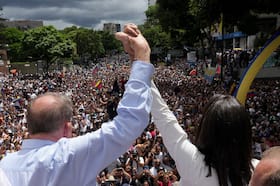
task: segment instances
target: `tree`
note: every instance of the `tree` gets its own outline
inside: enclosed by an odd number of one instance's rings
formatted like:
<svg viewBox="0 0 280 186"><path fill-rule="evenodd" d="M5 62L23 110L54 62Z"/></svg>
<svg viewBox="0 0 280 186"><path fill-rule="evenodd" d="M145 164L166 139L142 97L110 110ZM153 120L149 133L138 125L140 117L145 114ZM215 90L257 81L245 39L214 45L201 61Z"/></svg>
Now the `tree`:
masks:
<svg viewBox="0 0 280 186"><path fill-rule="evenodd" d="M74 26L66 28L65 29L61 31L75 43L76 51L75 53L76 57L76 61L82 62L84 65L88 65L89 62L95 62L97 58L102 56L105 54L109 54L113 52L117 52L121 51L122 46L120 42L115 39L114 35L108 32L100 31L95 31L91 29L83 28L78 28Z"/></svg>
<svg viewBox="0 0 280 186"><path fill-rule="evenodd" d="M98 32L101 36L101 41L103 45L106 55L107 54L114 51L119 52L121 51L122 47L121 43L117 40L115 39L114 35L109 32L104 31L100 31Z"/></svg>
<svg viewBox="0 0 280 186"><path fill-rule="evenodd" d="M193 43L193 38L189 31L192 29L194 22L193 16L190 14L189 7L189 0L183 0L185 1L179 0L158 0L157 3L158 6L156 14L159 20L159 22L162 27L164 31L171 34L171 37L173 41L173 45L177 45L177 47L181 47L184 45L192 45Z"/></svg>
<svg viewBox="0 0 280 186"><path fill-rule="evenodd" d="M152 55L156 53L153 51L157 51L155 50L160 49L161 53L162 56L156 56L159 57L165 57L166 55L166 51L171 48L171 38L169 33L164 31L162 27L159 23L159 19L157 17L158 9L158 5L153 5L155 6L150 6L146 12L145 11L147 19L144 25L140 25L139 28L149 43L150 46L152 50Z"/></svg>
<svg viewBox="0 0 280 186"><path fill-rule="evenodd" d="M3 36L4 35L0 34L0 45L4 43L3 40ZM0 23L0 31L1 31L5 28L4 24ZM2 18L1 17L3 14L2 15L2 10L3 10L1 6L0 8L0 21ZM1 48L1 47L0 46L0 48Z"/></svg>
<svg viewBox="0 0 280 186"><path fill-rule="evenodd" d="M147 27L141 26L139 27L145 37L149 43L149 44L152 49L152 54L156 53L153 51L158 50L162 51L161 52L160 56L157 56L162 58L166 56L166 52L171 48L171 41L170 34L167 33L163 31L161 26L159 25L153 25L155 26Z"/></svg>
<svg viewBox="0 0 280 186"><path fill-rule="evenodd" d="M79 28L76 26L70 26L72 27L67 27L60 31L62 33L73 39L73 37L71 36L76 35L72 33L76 33L76 32Z"/></svg>
<svg viewBox="0 0 280 186"><path fill-rule="evenodd" d="M237 26L242 31L247 34L253 34L258 32L256 17L256 13L279 13L280 1L266 0L268 1L258 0L249 0L245 2L244 0L239 0L229 3L228 1L220 0L187 0L183 1L179 0L157 0L157 13L155 14L164 30L171 33L171 37L181 39L185 41L193 41L192 38L199 39L202 37L208 37L213 25L221 21L221 14L223 14L223 26L231 32L233 31L233 26Z"/></svg>
<svg viewBox="0 0 280 186"><path fill-rule="evenodd" d="M77 52L77 54L80 58L82 62L87 66L90 61L94 62L96 61L98 57L104 55L105 51L104 47L102 43L101 36L98 32L90 29L83 28L79 28L77 31L73 40L76 44Z"/></svg>
<svg viewBox="0 0 280 186"><path fill-rule="evenodd" d="M8 55L10 60L13 61L19 61L23 59L25 54L22 49L22 45L23 31L20 30L16 28L4 28L0 30L0 42L8 46Z"/></svg>
<svg viewBox="0 0 280 186"><path fill-rule="evenodd" d="M154 4L156 5L149 6L147 10L145 12L147 18L144 24L147 26L145 27L155 25L160 25L158 16L159 6L158 4Z"/></svg>
<svg viewBox="0 0 280 186"><path fill-rule="evenodd" d="M257 33L260 30L257 26L257 17L256 13L279 13L280 11L279 6L280 8L280 2L278 1L269 0L265 1L261 0L250 0L246 1L242 0L237 0L231 3L221 0L200 0L198 1L194 0L190 0L194 4L196 3L200 8L198 15L204 19L204 20L212 25L220 21L221 17L221 14L223 14L223 25L225 29L233 28L233 26L237 26L240 30L249 35Z"/></svg>
<svg viewBox="0 0 280 186"><path fill-rule="evenodd" d="M226 32L234 32L234 26L237 26L239 30L248 35L252 35L259 32L260 28L258 28L257 22L257 18L256 13L275 13L280 12L279 3L271 0L266 1L260 0L249 0L247 3L242 0L237 0L231 3L221 0L190 0L190 14L194 17L193 34L197 38L202 42L205 37L208 41L208 45L211 50L212 61L216 60L215 59L215 49L214 44L215 42L211 32L212 32L213 25L219 23L223 28ZM272 28L270 32L276 28Z"/></svg>
<svg viewBox="0 0 280 186"><path fill-rule="evenodd" d="M52 26L42 26L44 27L40 27L33 29L29 30L24 33L23 40L23 46L26 53L35 60L44 60L45 62L44 71L48 71L51 64L57 61L58 59L63 58L69 57L72 55L73 49L73 44L71 40L66 38L63 34L58 31Z"/></svg>

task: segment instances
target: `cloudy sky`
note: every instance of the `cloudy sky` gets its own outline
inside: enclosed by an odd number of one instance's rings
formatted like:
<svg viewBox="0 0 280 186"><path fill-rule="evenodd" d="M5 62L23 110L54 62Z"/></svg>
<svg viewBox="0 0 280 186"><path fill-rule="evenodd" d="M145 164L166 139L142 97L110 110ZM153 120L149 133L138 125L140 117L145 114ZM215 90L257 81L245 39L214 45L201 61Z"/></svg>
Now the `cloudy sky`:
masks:
<svg viewBox="0 0 280 186"><path fill-rule="evenodd" d="M76 25L76 26L89 27L96 29L103 29L103 23L108 23L108 22L124 24L130 22L141 24L144 22L146 17L144 12L148 9L148 0L0 0L0 5L3 9L2 13L2 17L12 20L23 20L27 19L34 20L43 20L45 25L54 25L58 29L62 29L69 26Z"/></svg>

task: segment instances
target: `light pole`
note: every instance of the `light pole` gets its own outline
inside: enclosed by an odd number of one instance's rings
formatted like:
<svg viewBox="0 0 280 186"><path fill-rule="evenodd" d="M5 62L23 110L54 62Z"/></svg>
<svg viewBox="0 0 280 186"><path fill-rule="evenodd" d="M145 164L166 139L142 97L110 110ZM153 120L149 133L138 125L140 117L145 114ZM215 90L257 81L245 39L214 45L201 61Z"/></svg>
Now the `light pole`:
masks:
<svg viewBox="0 0 280 186"><path fill-rule="evenodd" d="M224 46L225 48L224 44L225 45L224 41L225 43L224 38L224 20L223 11L221 14L221 28L222 38L221 53L221 59L220 70L220 74L221 82L223 82L223 68L224 64L223 66L224 60Z"/></svg>

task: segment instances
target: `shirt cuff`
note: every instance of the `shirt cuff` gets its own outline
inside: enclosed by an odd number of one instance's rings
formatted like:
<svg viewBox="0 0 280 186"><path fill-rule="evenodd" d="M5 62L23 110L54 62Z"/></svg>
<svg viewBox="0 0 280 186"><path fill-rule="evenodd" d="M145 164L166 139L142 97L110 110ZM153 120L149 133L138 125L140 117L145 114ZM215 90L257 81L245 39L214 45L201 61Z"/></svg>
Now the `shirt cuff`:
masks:
<svg viewBox="0 0 280 186"><path fill-rule="evenodd" d="M132 67L130 77L129 79L136 79L142 81L146 83L150 86L151 86L151 82L154 71L155 70L153 65L149 63L141 61L134 61L132 65Z"/></svg>

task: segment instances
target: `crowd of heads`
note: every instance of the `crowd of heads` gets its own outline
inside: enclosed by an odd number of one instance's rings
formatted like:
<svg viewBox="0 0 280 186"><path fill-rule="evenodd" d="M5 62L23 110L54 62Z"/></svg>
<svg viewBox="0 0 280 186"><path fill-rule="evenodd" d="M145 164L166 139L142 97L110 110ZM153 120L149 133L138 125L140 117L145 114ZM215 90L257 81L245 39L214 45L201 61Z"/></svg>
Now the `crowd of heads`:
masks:
<svg viewBox="0 0 280 186"><path fill-rule="evenodd" d="M73 116L71 120L73 125L73 136L78 136L99 129L104 122L111 120L117 114L116 109L119 101L125 89L125 84L129 76L130 64L127 55L121 55L104 58L90 68L84 68L75 66L68 70L50 72L45 74L27 75L18 74L1 76L0 111L0 153L1 157L11 152L18 151L21 147L22 140L26 138L34 129L28 129L27 121L33 120L27 116L28 106L35 97L47 92L56 92L67 95L72 101ZM214 94L227 94L225 87L219 82L214 81L210 83L199 73L195 76L187 76L191 67L181 59L168 66L160 64L155 64L156 70L154 76L154 80L163 98L173 112L182 128L188 133L191 141L198 144L203 140L196 136L199 125L203 119L204 108ZM154 124L152 116L149 125L125 153L98 175L97 180L100 185L119 182L134 185L151 185L155 182L168 183L175 183L181 178L176 169L176 165L164 145L161 135ZM243 121L251 128L253 139L252 144L254 157L259 158L263 151L273 146L280 145L280 98L279 79L260 80L256 79L253 83L246 102L246 108L250 117L250 121ZM204 67L203 63L197 66L198 71ZM230 117L234 117L234 113L230 113ZM237 146L242 142L236 142Z"/></svg>

